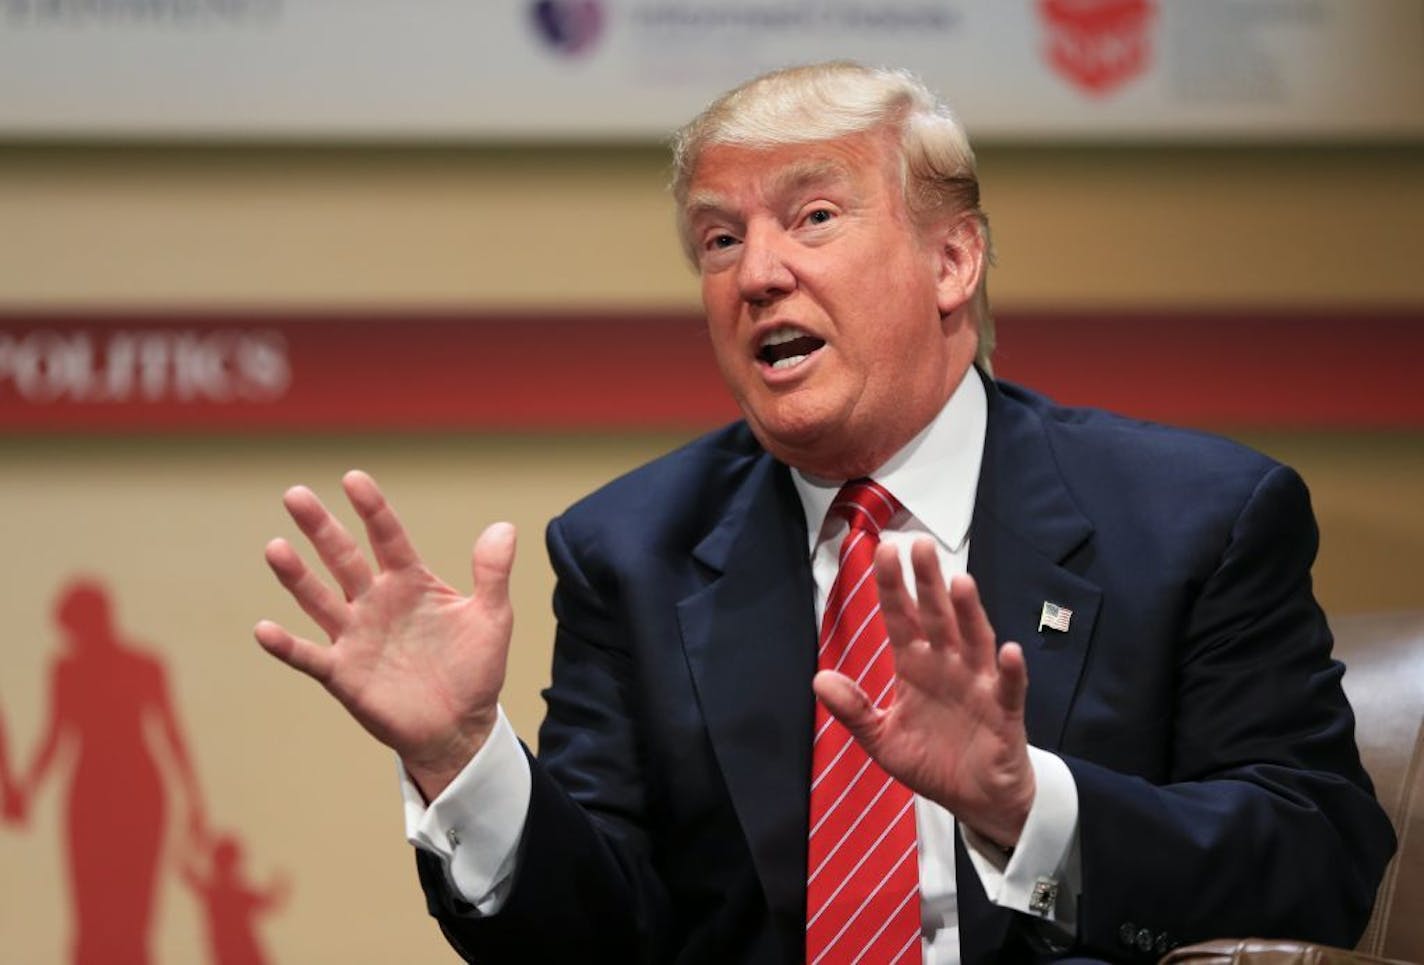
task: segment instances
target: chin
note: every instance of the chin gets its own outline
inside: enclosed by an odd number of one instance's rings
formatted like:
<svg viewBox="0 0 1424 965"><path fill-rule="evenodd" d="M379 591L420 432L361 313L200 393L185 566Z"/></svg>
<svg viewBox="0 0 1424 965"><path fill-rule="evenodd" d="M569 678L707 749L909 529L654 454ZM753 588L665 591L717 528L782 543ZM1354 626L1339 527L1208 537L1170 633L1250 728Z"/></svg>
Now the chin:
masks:
<svg viewBox="0 0 1424 965"><path fill-rule="evenodd" d="M805 463L816 453L820 451L824 445L813 427L800 425L790 426L779 420L769 420L759 419L749 413L744 413L749 426L762 447L779 460L797 468L812 471Z"/></svg>
<svg viewBox="0 0 1424 965"><path fill-rule="evenodd" d="M760 421L749 417L747 421L757 439L766 450L781 462L814 476L826 479L849 479L867 475L884 461L877 454L857 452L857 447L840 431L840 426L815 423L788 424L784 422Z"/></svg>

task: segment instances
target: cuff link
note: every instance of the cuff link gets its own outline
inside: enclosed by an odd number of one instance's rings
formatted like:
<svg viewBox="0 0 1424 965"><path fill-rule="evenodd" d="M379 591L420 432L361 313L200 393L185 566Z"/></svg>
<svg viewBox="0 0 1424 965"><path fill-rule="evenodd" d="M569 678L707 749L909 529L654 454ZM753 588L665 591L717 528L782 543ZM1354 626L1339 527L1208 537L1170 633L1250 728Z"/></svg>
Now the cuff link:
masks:
<svg viewBox="0 0 1424 965"><path fill-rule="evenodd" d="M1059 886L1058 882L1052 878L1041 876L1036 879L1029 900L1029 910L1033 913L1042 917L1051 917L1056 906Z"/></svg>

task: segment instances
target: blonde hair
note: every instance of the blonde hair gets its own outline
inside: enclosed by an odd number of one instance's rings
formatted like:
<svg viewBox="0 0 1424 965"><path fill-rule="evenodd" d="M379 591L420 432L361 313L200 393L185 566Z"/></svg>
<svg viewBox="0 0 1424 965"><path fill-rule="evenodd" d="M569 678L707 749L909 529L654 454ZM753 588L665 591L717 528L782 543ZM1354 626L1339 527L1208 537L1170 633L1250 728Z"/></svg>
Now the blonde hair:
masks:
<svg viewBox="0 0 1424 965"><path fill-rule="evenodd" d="M703 149L720 144L757 148L838 139L886 126L898 132L903 195L909 214L921 226L947 216L970 214L984 242L987 264L993 260L987 217L981 210L974 155L965 132L948 107L907 70L866 67L853 62L835 61L782 69L759 76L722 95L672 137L673 173L671 188L677 206L678 232L690 260L696 262L685 211L691 180ZM980 336L976 361L988 371L994 344L994 325L987 298L987 265L969 305Z"/></svg>

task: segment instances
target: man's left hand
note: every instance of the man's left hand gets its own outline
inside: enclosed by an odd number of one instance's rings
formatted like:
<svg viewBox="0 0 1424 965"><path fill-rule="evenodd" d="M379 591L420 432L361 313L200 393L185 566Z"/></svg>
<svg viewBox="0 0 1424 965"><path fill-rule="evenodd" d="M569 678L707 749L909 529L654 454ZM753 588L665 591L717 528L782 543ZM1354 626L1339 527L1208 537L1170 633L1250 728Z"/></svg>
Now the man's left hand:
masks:
<svg viewBox="0 0 1424 965"><path fill-rule="evenodd" d="M874 570L895 667L894 701L881 711L851 679L834 671L820 671L814 681L815 693L885 771L917 793L944 806L971 830L1003 847L1016 846L1033 800L1036 784L1028 755L1024 716L1027 675L1022 649L1011 642L996 651L995 637L972 578L966 575L944 582L933 542L920 538L910 550L917 590L914 598L907 590L896 548L884 543L877 550Z"/></svg>

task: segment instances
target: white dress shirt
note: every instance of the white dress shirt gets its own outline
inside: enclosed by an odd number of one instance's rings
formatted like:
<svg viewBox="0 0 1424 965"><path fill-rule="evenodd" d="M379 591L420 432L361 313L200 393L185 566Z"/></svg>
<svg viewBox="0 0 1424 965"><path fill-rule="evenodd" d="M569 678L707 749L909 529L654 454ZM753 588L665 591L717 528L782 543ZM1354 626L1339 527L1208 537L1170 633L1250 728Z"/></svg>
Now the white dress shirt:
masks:
<svg viewBox="0 0 1424 965"><path fill-rule="evenodd" d="M502 906L513 878L530 792L528 762L502 709L489 741L454 780L429 806L404 770L400 769L407 838L411 844L441 857L453 890L483 914L495 914ZM972 368L937 417L873 476L905 506L882 533L882 540L899 548L911 593L915 591L908 559L909 545L920 535L933 537L945 576L966 572L968 542L986 426L986 390ZM1076 786L1066 765L1056 756L1030 746L1029 752L1036 779L1036 795L1018 845L1010 856L966 829L961 830L972 862L991 902L1053 922L1060 929L1072 931L1078 887ZM954 816L939 805L917 796L916 806L925 965L958 965L958 921L955 897ZM818 480L793 470L793 478L806 515L818 623L838 567L838 549L847 527L844 519L827 515L841 482ZM1044 881L1057 885L1057 901L1047 910L1035 905L1034 888Z"/></svg>
<svg viewBox="0 0 1424 965"><path fill-rule="evenodd" d="M871 476L905 507L881 532L881 541L897 547L909 592L916 593L908 551L916 538L932 537L945 579L966 572L970 532L986 429L987 412L984 385L972 368L935 419ZM1070 771L1057 756L1030 746L1029 753L1036 780L1036 795L1026 824L1011 857L966 829L962 829L969 856L991 902L1052 921L1064 931L1072 928L1076 904L1077 793ZM929 800L915 796L925 965L957 965L959 957L954 848L955 818L949 811ZM839 548L849 526L842 517L828 513L843 481L819 480L793 469L793 480L805 510L815 588L818 627L839 565ZM1058 899L1048 915L1034 909L1034 890L1040 879L1058 884Z"/></svg>

